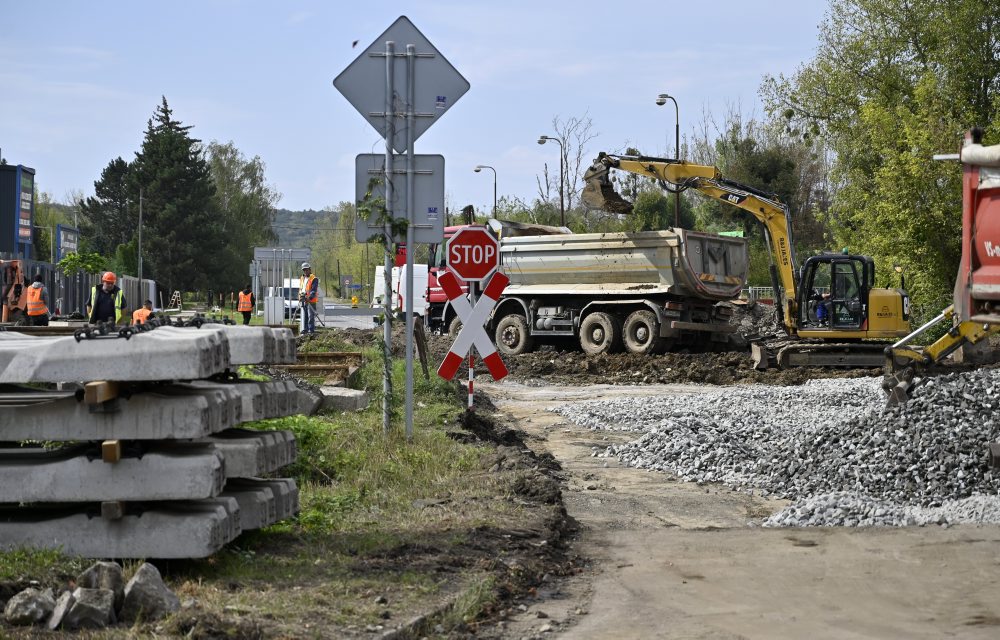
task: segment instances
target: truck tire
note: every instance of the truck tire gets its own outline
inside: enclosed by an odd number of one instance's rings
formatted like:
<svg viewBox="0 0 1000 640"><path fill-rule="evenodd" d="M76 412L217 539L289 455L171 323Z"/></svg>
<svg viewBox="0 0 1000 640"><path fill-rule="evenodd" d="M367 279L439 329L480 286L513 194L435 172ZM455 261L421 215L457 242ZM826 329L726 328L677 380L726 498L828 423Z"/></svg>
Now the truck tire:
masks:
<svg viewBox="0 0 1000 640"><path fill-rule="evenodd" d="M504 316L497 325L495 332L495 344L502 355L512 356L530 352L534 349L534 339L530 334L525 316L518 314Z"/></svg>
<svg viewBox="0 0 1000 640"><path fill-rule="evenodd" d="M580 326L579 340L581 347L586 354L591 355L606 353L613 353L621 350L622 344L622 330L620 320L613 315L603 312L594 312L585 317Z"/></svg>
<svg viewBox="0 0 1000 640"><path fill-rule="evenodd" d="M632 353L644 355L662 353L667 345L665 339L659 336L659 324L654 313L647 309L635 311L628 316L623 327L623 337L626 350Z"/></svg>
<svg viewBox="0 0 1000 640"><path fill-rule="evenodd" d="M462 326L462 321L457 315L452 318L448 326L448 335L453 339L457 337L460 331Z"/></svg>

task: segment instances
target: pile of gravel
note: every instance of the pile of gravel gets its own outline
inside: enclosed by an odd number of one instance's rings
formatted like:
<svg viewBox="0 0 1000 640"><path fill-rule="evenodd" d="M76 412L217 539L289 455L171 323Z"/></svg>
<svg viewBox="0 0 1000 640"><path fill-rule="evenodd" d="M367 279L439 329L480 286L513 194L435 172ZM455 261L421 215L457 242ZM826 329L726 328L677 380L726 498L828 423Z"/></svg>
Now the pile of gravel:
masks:
<svg viewBox="0 0 1000 640"><path fill-rule="evenodd" d="M767 521L774 525L893 525L936 522L1000 521L1000 507L955 502L977 494L999 504L1000 476L987 467L987 443L996 440L999 427L994 417L1000 404L1000 371L980 370L935 378L914 390L912 400L905 406L885 408L879 379L817 380L798 387L753 386L692 395L620 399L610 402L591 402L559 407L556 411L573 422L596 429L633 430L642 434L632 442L593 451L597 457L617 456L622 465L674 473L685 481L718 482L734 488L797 501Z"/></svg>

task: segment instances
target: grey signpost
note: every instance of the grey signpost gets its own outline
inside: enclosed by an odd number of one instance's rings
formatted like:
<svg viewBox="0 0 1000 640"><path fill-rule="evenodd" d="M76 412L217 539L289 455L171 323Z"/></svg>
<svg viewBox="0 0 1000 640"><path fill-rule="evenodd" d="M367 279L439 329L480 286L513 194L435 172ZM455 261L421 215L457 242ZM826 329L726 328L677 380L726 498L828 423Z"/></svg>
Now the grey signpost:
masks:
<svg viewBox="0 0 1000 640"><path fill-rule="evenodd" d="M387 217L394 220L400 212L394 185L396 153L406 153L406 184L402 203L406 222L406 274L405 289L406 345L406 437L412 437L413 407L413 258L416 242L439 242L443 240L443 157L440 163L440 172L430 169L433 181L440 181L440 204L421 203L417 178L424 170L414 151L414 141L444 114L470 87L468 82L405 16L401 16L334 79L333 84L375 129L385 138L384 187ZM384 336L386 359L390 350L391 332L391 277L393 236L390 223L386 222L383 231L387 248L385 261ZM385 431L389 430L391 380L388 365L384 384L383 417ZM357 176L358 183L367 186L370 178L366 169L364 176ZM406 44L405 53L396 53L396 42ZM366 220L366 241L370 236L371 220ZM395 119L403 117L405 126L396 127ZM396 58L405 58L405 65L395 65Z"/></svg>

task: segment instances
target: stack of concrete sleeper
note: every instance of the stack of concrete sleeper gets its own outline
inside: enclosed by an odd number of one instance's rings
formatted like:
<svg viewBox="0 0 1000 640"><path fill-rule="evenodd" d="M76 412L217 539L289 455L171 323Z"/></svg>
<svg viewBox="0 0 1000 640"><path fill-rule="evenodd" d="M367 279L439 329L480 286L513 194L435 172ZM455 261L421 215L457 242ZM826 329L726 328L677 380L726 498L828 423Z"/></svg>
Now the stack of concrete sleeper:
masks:
<svg viewBox="0 0 1000 640"><path fill-rule="evenodd" d="M210 556L245 530L263 527L298 513L298 490L292 479L260 479L295 461L296 445L292 432L241 430L239 423L294 414L313 409L291 381L252 382L226 379L240 365L294 363L295 339L290 329L207 324L198 328L165 326L126 338L35 337L11 332L0 333L0 548L57 548L73 555L108 558L193 558Z"/></svg>

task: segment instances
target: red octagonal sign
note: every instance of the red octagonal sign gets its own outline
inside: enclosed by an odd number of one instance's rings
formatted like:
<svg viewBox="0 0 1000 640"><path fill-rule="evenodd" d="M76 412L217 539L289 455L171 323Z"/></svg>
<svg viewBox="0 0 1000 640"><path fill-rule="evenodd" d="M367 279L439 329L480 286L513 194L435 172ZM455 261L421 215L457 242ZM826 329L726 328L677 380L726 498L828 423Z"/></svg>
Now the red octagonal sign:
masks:
<svg viewBox="0 0 1000 640"><path fill-rule="evenodd" d="M466 281L479 282L485 281L497 270L499 260L497 240L483 227L467 227L460 230L447 241L446 260L448 268L459 278Z"/></svg>

